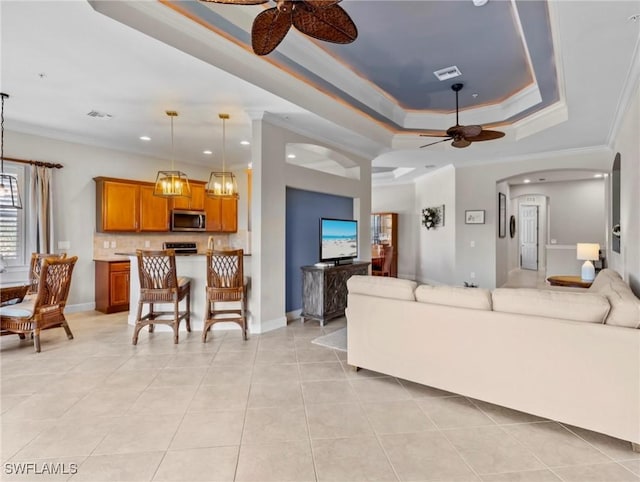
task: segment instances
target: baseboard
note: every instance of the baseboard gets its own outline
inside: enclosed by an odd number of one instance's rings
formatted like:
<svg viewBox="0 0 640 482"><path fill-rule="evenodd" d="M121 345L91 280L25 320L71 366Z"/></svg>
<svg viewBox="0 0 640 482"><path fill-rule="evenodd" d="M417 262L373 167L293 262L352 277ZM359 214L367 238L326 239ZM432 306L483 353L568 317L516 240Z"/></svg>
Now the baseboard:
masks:
<svg viewBox="0 0 640 482"><path fill-rule="evenodd" d="M291 321L299 319L301 317L302 309L299 309L289 312L286 313L286 318L288 322Z"/></svg>
<svg viewBox="0 0 640 482"><path fill-rule="evenodd" d="M85 311L94 311L95 309L95 302L91 302L89 303L85 303L69 305L66 305L65 310L65 312L70 313L80 312Z"/></svg>
<svg viewBox="0 0 640 482"><path fill-rule="evenodd" d="M259 334L274 330L288 326L287 325L287 320L286 316L282 316L282 317L270 320L263 321L257 326L250 326L250 333Z"/></svg>

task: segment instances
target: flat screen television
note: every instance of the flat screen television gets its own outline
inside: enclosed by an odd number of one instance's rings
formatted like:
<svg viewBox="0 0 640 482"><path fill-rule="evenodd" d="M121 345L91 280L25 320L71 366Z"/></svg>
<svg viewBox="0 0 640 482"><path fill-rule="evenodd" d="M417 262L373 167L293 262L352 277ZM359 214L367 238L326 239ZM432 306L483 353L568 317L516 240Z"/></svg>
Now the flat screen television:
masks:
<svg viewBox="0 0 640 482"><path fill-rule="evenodd" d="M341 262L349 262L358 256L358 251L357 220L351 220L333 219L327 218L320 218L320 262L333 262L338 265Z"/></svg>

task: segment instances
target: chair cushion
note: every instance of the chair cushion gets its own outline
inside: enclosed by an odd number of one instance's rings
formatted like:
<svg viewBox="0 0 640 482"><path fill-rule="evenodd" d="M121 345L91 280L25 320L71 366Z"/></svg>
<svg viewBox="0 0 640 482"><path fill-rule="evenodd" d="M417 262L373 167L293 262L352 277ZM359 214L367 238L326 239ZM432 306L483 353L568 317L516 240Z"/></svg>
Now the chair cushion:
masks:
<svg viewBox="0 0 640 482"><path fill-rule="evenodd" d="M414 293L417 283L413 281L395 278L380 277L361 275L353 275L347 281L348 292L380 297L404 300L415 301L415 297Z"/></svg>
<svg viewBox="0 0 640 482"><path fill-rule="evenodd" d="M415 289L415 297L418 302L436 304L457 307L492 311L492 302L491 293L488 289L461 287L443 285L439 286L421 285Z"/></svg>
<svg viewBox="0 0 640 482"><path fill-rule="evenodd" d="M35 296L27 296L22 302L10 305L0 307L0 316L12 317L17 318L27 318L32 316L34 312L35 300Z"/></svg>
<svg viewBox="0 0 640 482"><path fill-rule="evenodd" d="M603 323L610 309L610 305L606 297L598 294L585 292L581 293L532 289L526 288L497 288L492 292L493 311L537 316L595 323Z"/></svg>

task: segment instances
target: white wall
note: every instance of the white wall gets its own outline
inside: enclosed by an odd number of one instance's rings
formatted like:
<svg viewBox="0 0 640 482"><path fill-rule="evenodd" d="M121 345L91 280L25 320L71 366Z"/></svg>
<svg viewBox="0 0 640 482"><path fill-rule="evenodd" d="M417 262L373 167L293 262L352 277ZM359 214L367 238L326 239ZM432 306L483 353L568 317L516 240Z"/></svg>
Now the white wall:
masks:
<svg viewBox="0 0 640 482"><path fill-rule="evenodd" d="M640 130L640 85L636 84L633 95L629 102L619 130L613 142L613 151L608 160L607 171L611 170L614 156L617 151L621 154L621 214L620 218L621 232L621 253L616 253L609 250L608 254L609 266L619 272L630 284L636 295L640 296L640 144L638 137Z"/></svg>
<svg viewBox="0 0 640 482"><path fill-rule="evenodd" d="M456 169L455 180L456 206L457 211L456 226L456 274L454 278L457 284L467 280L471 271L476 272L476 281L481 287L492 288L496 286L497 205L496 183L513 176L543 170L566 169L584 169L605 171L609 170L612 157L608 148L573 150L548 156L533 157L522 160L490 164L471 165ZM470 209L486 209L486 225L464 225L464 211ZM474 239L477 247L471 248L470 243Z"/></svg>
<svg viewBox="0 0 640 482"><path fill-rule="evenodd" d="M74 271L68 304L91 310L95 302L94 283L93 238L95 231L95 188L94 177L102 176L149 181L154 181L158 170L167 166L167 161L109 149L84 145L16 132L5 131L6 156L10 157L62 163L65 168L53 170L53 204L55 216L54 229L54 247L60 241L69 241L71 248L66 250L69 255L77 255L78 259ZM208 180L209 168L176 162L176 168L184 171L191 179ZM239 229L246 229L246 215L239 215ZM239 173L238 176L241 180L245 173ZM238 185L246 187L246 181ZM244 193L240 191L241 201Z"/></svg>
<svg viewBox="0 0 640 482"><path fill-rule="evenodd" d="M422 282L452 284L456 282L455 275L456 258L455 253L456 225L456 199L455 192L456 170L450 165L418 178L415 183L415 211L418 217L413 229L418 233L417 240L416 280ZM445 205L445 219L444 226L427 230L421 223L421 213L423 208ZM458 279L457 284L462 284Z"/></svg>
<svg viewBox="0 0 640 482"><path fill-rule="evenodd" d="M408 184L388 186L378 186L372 187L372 212L393 212L398 213L398 277L405 279L416 279L416 246L417 234L420 230L420 218L415 202L415 184Z"/></svg>
<svg viewBox="0 0 640 482"><path fill-rule="evenodd" d="M286 186L312 191L354 198L354 218L358 220L360 260L370 260L371 167L370 160L358 157L327 144L295 133L259 115L252 123L253 194L252 201L252 285L250 300L254 307L250 328L252 332L263 332L286 325L285 280ZM286 147L287 143L300 143L315 144L328 147L344 155L358 164L360 168L360 180L335 176L286 163Z"/></svg>

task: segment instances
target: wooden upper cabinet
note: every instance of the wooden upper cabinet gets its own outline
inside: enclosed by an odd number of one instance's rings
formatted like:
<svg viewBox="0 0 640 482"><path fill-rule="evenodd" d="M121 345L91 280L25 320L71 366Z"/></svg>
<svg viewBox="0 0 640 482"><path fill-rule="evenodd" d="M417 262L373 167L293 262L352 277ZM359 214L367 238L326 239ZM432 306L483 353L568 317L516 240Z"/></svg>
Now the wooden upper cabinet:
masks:
<svg viewBox="0 0 640 482"><path fill-rule="evenodd" d="M97 230L102 231L130 232L138 230L139 189L139 185L124 182L103 180L96 180L96 208Z"/></svg>
<svg viewBox="0 0 640 482"><path fill-rule="evenodd" d="M167 198L153 195L154 190L154 186L140 185L140 216L139 231L169 231L169 203Z"/></svg>
<svg viewBox="0 0 640 482"><path fill-rule="evenodd" d="M173 199L173 209L196 210L205 210L205 184L200 182L190 181L191 194L191 198L180 197Z"/></svg>
<svg viewBox="0 0 640 482"><path fill-rule="evenodd" d="M206 230L210 232L227 232L225 233L237 232L237 199L233 198L212 198L206 197L204 201L205 211L207 218L207 226Z"/></svg>
<svg viewBox="0 0 640 482"><path fill-rule="evenodd" d="M221 214L222 232L237 232L237 198L226 198L222 199L221 206Z"/></svg>
<svg viewBox="0 0 640 482"><path fill-rule="evenodd" d="M153 195L153 184L139 181L132 181L109 178L98 177L93 179L96 183L96 232L133 232L150 231L161 232L169 230L169 204L167 199Z"/></svg>

